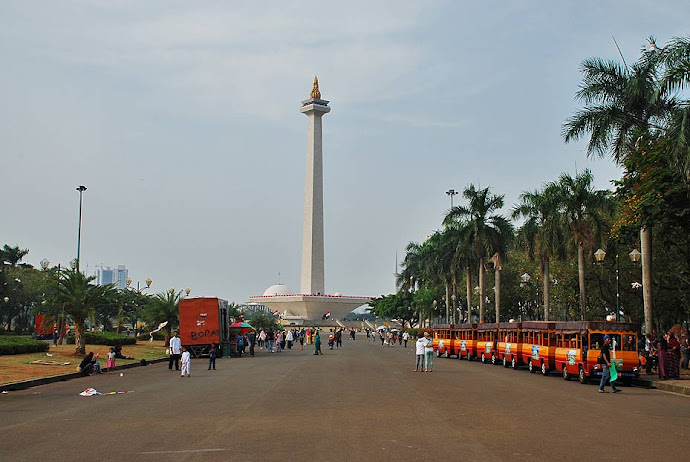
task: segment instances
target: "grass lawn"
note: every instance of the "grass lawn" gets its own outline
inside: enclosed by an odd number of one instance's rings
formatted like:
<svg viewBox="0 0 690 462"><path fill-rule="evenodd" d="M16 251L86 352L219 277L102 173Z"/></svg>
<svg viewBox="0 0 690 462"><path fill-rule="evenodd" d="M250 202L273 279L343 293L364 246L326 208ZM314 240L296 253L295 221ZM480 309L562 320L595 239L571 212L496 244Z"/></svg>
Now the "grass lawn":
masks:
<svg viewBox="0 0 690 462"><path fill-rule="evenodd" d="M0 384L12 383L29 379L75 372L77 367L84 356L74 356L75 345L59 345L55 346L51 343L49 353L52 357L47 356L46 353L34 353L14 355L6 355L0 356ZM146 341L141 341L135 345L124 345L122 351L124 356L133 356L135 360L116 359L116 366L137 362L143 359L151 360L167 356L165 352L164 341L155 341L150 343ZM107 363L107 355L110 347L105 345L86 345L86 352L100 353L99 362L104 369ZM69 365L46 365L30 364L37 360L69 362Z"/></svg>

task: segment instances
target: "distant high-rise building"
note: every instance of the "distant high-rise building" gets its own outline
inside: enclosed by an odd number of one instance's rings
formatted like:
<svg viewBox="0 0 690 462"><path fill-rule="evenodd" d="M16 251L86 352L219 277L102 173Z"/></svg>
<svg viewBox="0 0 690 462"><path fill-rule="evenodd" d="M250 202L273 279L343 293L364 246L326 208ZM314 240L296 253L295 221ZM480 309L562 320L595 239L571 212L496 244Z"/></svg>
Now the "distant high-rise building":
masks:
<svg viewBox="0 0 690 462"><path fill-rule="evenodd" d="M97 272L97 284L102 285L115 284L115 287L119 290L124 290L126 287L126 280L128 276L128 271L124 265L118 265L118 267L113 269L109 267L100 267Z"/></svg>

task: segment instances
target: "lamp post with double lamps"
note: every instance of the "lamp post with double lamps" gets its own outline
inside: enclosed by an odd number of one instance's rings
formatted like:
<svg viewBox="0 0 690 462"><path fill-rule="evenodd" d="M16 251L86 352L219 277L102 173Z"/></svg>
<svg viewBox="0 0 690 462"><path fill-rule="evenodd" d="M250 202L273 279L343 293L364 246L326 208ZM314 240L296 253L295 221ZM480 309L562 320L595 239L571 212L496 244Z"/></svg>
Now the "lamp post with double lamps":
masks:
<svg viewBox="0 0 690 462"><path fill-rule="evenodd" d="M615 317L616 321L620 321L621 313L621 305L620 282L620 271L619 254L616 247L615 264L616 290L616 312ZM599 248L594 254L596 260L598 264L602 264L606 256L606 253L603 249ZM637 249L633 249L629 254L629 258L633 263L637 263L640 261L641 253Z"/></svg>
<svg viewBox="0 0 690 462"><path fill-rule="evenodd" d="M459 193L453 189L449 189L446 193L450 198L450 208L452 211L453 207L453 197Z"/></svg>
<svg viewBox="0 0 690 462"><path fill-rule="evenodd" d="M129 276L125 281L127 289L137 294L137 300L135 303L136 308L134 314L134 319L133 328L135 339L137 338L138 311L140 307L139 304L139 298L144 290L148 289L152 284L152 279L148 278L145 280L146 286L140 288L140 283L138 280L136 288L130 287L133 281Z"/></svg>

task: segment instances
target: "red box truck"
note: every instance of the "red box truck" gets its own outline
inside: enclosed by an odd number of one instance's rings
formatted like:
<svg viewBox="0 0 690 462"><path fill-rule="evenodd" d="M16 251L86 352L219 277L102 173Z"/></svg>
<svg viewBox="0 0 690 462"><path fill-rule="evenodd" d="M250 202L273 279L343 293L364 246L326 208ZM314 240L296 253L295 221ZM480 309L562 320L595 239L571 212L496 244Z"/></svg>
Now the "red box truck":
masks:
<svg viewBox="0 0 690 462"><path fill-rule="evenodd" d="M215 343L221 356L229 343L230 332L229 331L228 301L217 298L199 297L197 298L186 298L179 301L179 335L182 346L187 348L192 356L197 358L204 354L208 353L211 343Z"/></svg>

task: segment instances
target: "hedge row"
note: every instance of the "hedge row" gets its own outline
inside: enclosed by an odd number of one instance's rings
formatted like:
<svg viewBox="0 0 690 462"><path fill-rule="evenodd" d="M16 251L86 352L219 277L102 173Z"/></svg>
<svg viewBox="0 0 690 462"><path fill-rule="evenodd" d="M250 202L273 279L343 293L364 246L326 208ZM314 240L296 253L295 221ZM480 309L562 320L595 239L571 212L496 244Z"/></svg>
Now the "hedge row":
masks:
<svg viewBox="0 0 690 462"><path fill-rule="evenodd" d="M136 339L132 336L128 336L110 332L85 332L85 343L91 345L106 345L110 346L121 345L131 345L136 344ZM75 336L71 335L65 338L68 344L75 344Z"/></svg>
<svg viewBox="0 0 690 462"><path fill-rule="evenodd" d="M44 352L48 351L50 345L46 342L25 337L11 336L2 336L0 339L0 355L11 355L38 352Z"/></svg>
<svg viewBox="0 0 690 462"><path fill-rule="evenodd" d="M158 331L153 334L153 339L156 340L161 341L165 340L165 333L162 331ZM150 334L148 333L142 333L136 337L140 340L144 340L148 341L150 338Z"/></svg>

